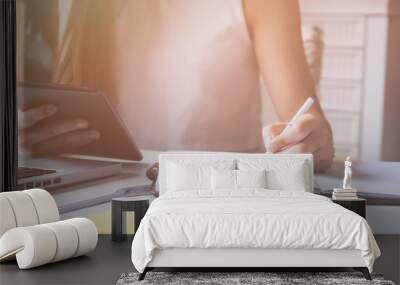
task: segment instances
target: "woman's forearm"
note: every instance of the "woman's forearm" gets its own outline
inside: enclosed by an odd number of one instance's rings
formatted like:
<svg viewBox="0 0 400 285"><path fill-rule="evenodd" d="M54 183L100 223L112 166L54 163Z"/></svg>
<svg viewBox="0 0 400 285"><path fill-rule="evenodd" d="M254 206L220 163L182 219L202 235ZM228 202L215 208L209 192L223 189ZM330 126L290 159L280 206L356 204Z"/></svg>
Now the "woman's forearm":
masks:
<svg viewBox="0 0 400 285"><path fill-rule="evenodd" d="M244 9L249 31L253 42L256 55L258 60L260 72L265 82L278 116L281 121L289 121L290 119L309 96L316 95L314 84L305 55L301 34L301 27L298 3L294 0L244 0ZM322 116L322 111L317 101L309 112Z"/></svg>

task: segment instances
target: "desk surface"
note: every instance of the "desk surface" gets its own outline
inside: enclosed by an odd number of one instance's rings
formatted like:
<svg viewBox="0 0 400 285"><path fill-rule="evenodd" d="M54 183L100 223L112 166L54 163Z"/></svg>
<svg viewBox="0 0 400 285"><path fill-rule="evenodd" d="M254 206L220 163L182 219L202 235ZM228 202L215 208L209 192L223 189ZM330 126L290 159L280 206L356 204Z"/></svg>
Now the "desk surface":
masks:
<svg viewBox="0 0 400 285"><path fill-rule="evenodd" d="M359 197L367 198L369 204L396 205L400 205L400 162L353 162L352 168L353 172L352 181L352 186L358 190ZM341 187L344 174L344 167L343 163L336 163L325 173L315 175L315 186L321 190L321 192L327 194L331 192L333 188Z"/></svg>
<svg viewBox="0 0 400 285"><path fill-rule="evenodd" d="M130 163L123 165L123 171L120 175L72 186L51 190L51 192L59 208L61 214L78 210L110 202L112 198L124 196L126 191L132 190L138 194L148 194L149 188L151 181L144 175L150 164L145 163Z"/></svg>
<svg viewBox="0 0 400 285"><path fill-rule="evenodd" d="M151 161L157 158L153 155L150 160L145 160L144 162L123 164L123 171L120 175L112 177L54 190L51 191L59 207L61 213L69 212L109 202L113 198L120 196L123 191L129 189L133 189L137 194L146 193L151 182L145 175ZM360 197L367 198L369 205L400 205L400 163L392 162L353 162L353 187L358 189ZM329 195L332 188L341 187L344 169L343 163L334 163L333 167L323 174L315 174L315 186L320 189L322 193Z"/></svg>

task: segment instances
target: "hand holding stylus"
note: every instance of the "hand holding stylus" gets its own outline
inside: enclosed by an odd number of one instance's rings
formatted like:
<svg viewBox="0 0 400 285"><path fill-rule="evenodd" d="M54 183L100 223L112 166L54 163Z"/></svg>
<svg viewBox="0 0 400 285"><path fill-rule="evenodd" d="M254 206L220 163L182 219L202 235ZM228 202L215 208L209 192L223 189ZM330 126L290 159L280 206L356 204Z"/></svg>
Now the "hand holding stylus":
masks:
<svg viewBox="0 0 400 285"><path fill-rule="evenodd" d="M307 112L313 103L310 101L306 102L289 123L283 123L281 122L272 124L264 128L263 133L266 138L266 151L272 153L312 153L314 156L314 162L316 171L323 171L330 167L333 161L334 151L332 133L330 126L326 119L322 116Z"/></svg>
<svg viewBox="0 0 400 285"><path fill-rule="evenodd" d="M306 101L304 103L296 113L290 121L282 132L282 134L284 133L298 121L301 117L303 115L309 111L313 104L315 100L315 97L313 96L309 97L308 97Z"/></svg>

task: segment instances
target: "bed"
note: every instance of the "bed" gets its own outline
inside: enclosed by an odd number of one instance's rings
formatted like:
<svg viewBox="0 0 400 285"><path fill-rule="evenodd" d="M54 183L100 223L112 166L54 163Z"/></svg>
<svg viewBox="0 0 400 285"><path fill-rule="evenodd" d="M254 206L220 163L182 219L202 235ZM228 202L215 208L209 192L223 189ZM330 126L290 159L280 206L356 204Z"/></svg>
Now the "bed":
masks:
<svg viewBox="0 0 400 285"><path fill-rule="evenodd" d="M380 254L379 248L365 219L333 202L324 196L313 194L313 157L308 154L248 154L226 153L166 153L160 155L159 184L160 197L151 204L136 233L132 245L132 261L136 269L141 273L138 279L143 279L147 271L154 268L189 267L233 267L238 269L260 267L351 267L361 271L368 280L374 261Z"/></svg>

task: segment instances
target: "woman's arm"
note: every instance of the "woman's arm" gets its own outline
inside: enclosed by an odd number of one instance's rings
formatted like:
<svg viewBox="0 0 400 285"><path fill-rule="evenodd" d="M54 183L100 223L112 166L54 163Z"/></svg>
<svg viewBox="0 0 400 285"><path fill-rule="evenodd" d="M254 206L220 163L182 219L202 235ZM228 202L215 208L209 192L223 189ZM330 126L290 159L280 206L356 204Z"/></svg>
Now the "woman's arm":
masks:
<svg viewBox="0 0 400 285"><path fill-rule="evenodd" d="M266 84L279 118L282 122L288 122L308 97L315 95L314 85L306 59L302 42L300 16L298 2L294 0L243 0L244 11L249 31L251 36L258 61L260 71ZM286 123L277 123L268 127L271 140L268 150L272 152L306 152L313 153L317 171L323 171L331 165L334 153L331 130L318 101L316 101L310 111L306 114L285 134L280 135Z"/></svg>

